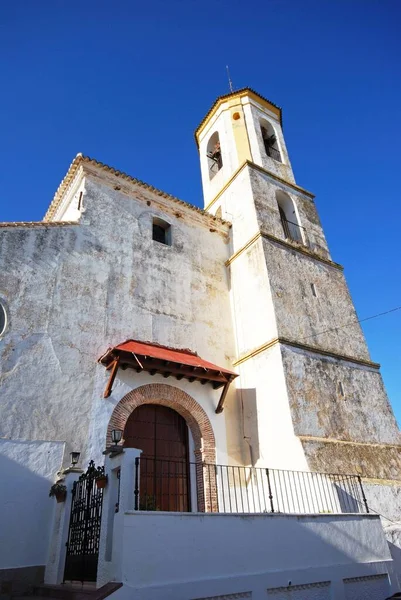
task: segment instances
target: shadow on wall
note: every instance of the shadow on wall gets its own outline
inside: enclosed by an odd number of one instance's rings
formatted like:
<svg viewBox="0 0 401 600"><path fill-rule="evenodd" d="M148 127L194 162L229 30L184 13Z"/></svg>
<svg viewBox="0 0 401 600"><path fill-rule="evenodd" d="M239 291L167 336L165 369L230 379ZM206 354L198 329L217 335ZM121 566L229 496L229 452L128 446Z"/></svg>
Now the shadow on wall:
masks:
<svg viewBox="0 0 401 600"><path fill-rule="evenodd" d="M50 529L56 500L49 498L49 490L56 474L60 468L64 451L64 442L31 442L0 440L0 579L3 588L12 587L13 594L19 590L13 588L15 583L28 583L29 578L43 577L47 557Z"/></svg>
<svg viewBox="0 0 401 600"><path fill-rule="evenodd" d="M384 528L385 532L391 555L393 559L395 568L400 586L401 588L401 522Z"/></svg>
<svg viewBox="0 0 401 600"><path fill-rule="evenodd" d="M363 506L360 505L355 498L348 493L345 489L338 485L334 485L340 506L341 512L346 513L358 513L363 510Z"/></svg>
<svg viewBox="0 0 401 600"><path fill-rule="evenodd" d="M149 514L127 514L125 520L122 553L122 579L129 588L121 600L136 596L132 589L140 590L141 600L169 600L175 598L192 597L195 585L198 598L209 598L230 591L233 595L248 589L250 598L253 590L266 589L267 596L279 600L302 600L339 598L361 600L384 600L391 592L389 577L391 570L390 558L379 520L355 515L296 515L240 515L194 515L189 521L174 513L168 514L155 513ZM171 551L166 555L164 550L167 545ZM398 588L392 580L393 591ZM216 562L216 555L222 559Z"/></svg>
<svg viewBox="0 0 401 600"><path fill-rule="evenodd" d="M258 418L257 413L256 390L255 388L237 388L237 397L239 405L241 408L241 425L242 433L245 443L244 464L248 464L255 466L260 457L259 447Z"/></svg>

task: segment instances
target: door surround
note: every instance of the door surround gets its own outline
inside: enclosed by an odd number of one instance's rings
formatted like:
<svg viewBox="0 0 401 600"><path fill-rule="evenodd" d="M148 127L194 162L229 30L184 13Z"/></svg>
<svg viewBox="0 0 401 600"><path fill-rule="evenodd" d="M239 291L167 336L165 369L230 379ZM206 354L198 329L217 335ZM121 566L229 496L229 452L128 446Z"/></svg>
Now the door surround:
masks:
<svg viewBox="0 0 401 600"><path fill-rule="evenodd" d="M112 444L111 433L113 429L125 430L125 425L131 413L139 406L143 404L159 404L173 409L184 418L191 432L194 443L194 450L195 462L200 465L196 470L198 511L202 512L216 510L217 504L217 483L214 475L205 477L201 463L216 464L216 449L215 438L209 418L203 408L188 394L182 390L173 386L155 383L141 386L132 390L123 397L115 407L108 424L106 443L106 448Z"/></svg>
<svg viewBox="0 0 401 600"><path fill-rule="evenodd" d="M203 408L189 394L178 388L165 384L147 384L132 390L123 397L115 407L109 421L107 432L106 447L112 445L111 434L112 429L124 429L129 416L137 407L143 404L159 404L173 409L185 419L190 430L194 441L194 447L195 461L216 464L216 447L214 433L209 419Z"/></svg>

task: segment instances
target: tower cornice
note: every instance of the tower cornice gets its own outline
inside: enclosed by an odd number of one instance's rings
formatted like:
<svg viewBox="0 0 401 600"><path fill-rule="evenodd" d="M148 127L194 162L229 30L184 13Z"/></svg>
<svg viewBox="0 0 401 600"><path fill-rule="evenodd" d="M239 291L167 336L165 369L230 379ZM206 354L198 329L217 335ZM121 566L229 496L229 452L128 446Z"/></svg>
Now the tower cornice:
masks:
<svg viewBox="0 0 401 600"><path fill-rule="evenodd" d="M277 337L240 356L237 360L233 362L233 366L235 367L253 358L261 353L278 344L295 348L318 355L332 358L338 360L352 363L367 367L376 370L380 370L380 364L375 362L347 355L340 354L329 350L325 350L321 348L282 337Z"/></svg>
<svg viewBox="0 0 401 600"><path fill-rule="evenodd" d="M343 271L344 267L340 264L319 255L311 251L299 243L286 241L264 231L258 231L249 241L240 248L226 261L225 265L228 266L239 256L251 246L259 239L267 239L273 242L300 253L303 254L309 258L323 263L338 270Z"/></svg>
<svg viewBox="0 0 401 600"><path fill-rule="evenodd" d="M215 101L195 131L195 140L198 147L199 145L199 136L206 125L212 116L218 109L221 105L229 100L237 98L239 99L247 96L262 105L276 115L282 127L282 109L274 103L263 96L251 88L247 87L246 88L242 88L234 92L219 96Z"/></svg>
<svg viewBox="0 0 401 600"><path fill-rule="evenodd" d="M310 201L314 202L315 195L304 188L301 187L280 177L268 170L260 166L249 160L245 160L236 170L233 174L212 200L208 204L205 208L206 211L208 211L242 171L246 166L248 166L268 176L291 189L307 197Z"/></svg>

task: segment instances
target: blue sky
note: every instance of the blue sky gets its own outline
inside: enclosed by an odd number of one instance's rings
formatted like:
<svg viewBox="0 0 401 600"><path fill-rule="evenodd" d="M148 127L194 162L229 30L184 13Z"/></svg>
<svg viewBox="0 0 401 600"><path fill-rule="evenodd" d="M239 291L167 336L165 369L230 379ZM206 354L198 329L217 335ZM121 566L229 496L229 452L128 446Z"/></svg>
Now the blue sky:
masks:
<svg viewBox="0 0 401 600"><path fill-rule="evenodd" d="M401 305L400 259L401 205L400 199L401 75L400 1L396 0L258 0L246 3L238 0L201 2L179 0L139 2L90 0L77 4L61 0L19 1L13 3L0 1L0 61L2 89L0 96L0 221L40 220L76 152L83 152L192 203L203 205L197 152L192 133L217 96L228 92L225 64L229 64L234 87L250 86L284 108L284 133L298 184L316 193L316 202L334 260L342 263L360 319ZM381 363L385 383L398 418L401 423L401 310L363 324L373 360Z"/></svg>

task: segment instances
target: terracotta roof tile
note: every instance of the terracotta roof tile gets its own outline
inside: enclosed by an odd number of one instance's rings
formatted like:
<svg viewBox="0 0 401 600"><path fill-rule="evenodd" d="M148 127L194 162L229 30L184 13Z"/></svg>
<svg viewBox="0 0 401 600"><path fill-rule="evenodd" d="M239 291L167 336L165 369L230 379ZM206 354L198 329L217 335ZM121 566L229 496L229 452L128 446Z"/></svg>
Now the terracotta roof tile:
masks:
<svg viewBox="0 0 401 600"><path fill-rule="evenodd" d="M99 363L108 364L115 358L116 351L125 352L131 354L135 354L139 356L162 360L201 369L214 371L228 375L233 378L239 376L235 372L209 362L198 356L198 354L187 349L178 349L150 342L143 342L136 340L129 339L113 348L109 348L98 360Z"/></svg>
<svg viewBox="0 0 401 600"><path fill-rule="evenodd" d="M54 227L75 225L79 225L79 223L75 221L40 221L36 222L0 222L0 228L20 228L41 227Z"/></svg>

